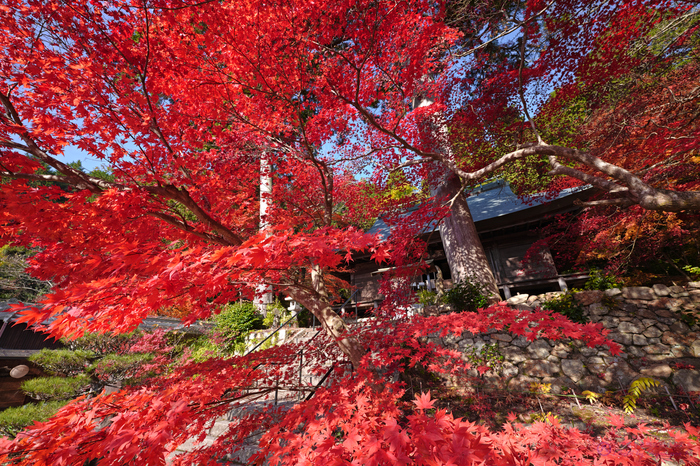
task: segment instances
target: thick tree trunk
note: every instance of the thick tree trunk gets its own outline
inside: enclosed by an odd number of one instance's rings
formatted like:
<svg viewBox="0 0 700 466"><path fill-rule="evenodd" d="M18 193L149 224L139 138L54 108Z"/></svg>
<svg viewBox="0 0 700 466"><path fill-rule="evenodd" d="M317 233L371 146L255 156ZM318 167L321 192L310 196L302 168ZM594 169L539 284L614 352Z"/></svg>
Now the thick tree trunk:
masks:
<svg viewBox="0 0 700 466"><path fill-rule="evenodd" d="M328 302L318 299L314 299L309 296L303 296L307 293L297 293L291 292L290 295L297 301L306 307L319 321L325 332L334 339L342 351L356 368L360 367L361 360L365 353L364 349L357 339L349 335L347 326L343 320L331 307Z"/></svg>
<svg viewBox="0 0 700 466"><path fill-rule="evenodd" d="M323 277L323 271L317 266L311 266L311 279L313 291L297 288L289 288L289 294L294 300L300 303L305 307L318 319L326 333L334 339L342 351L349 359L356 368L360 366L361 360L365 353L363 346L353 337L349 335L347 326L343 319L331 308L328 294Z"/></svg>
<svg viewBox="0 0 700 466"><path fill-rule="evenodd" d="M432 175L429 183L431 194L439 199L446 197L452 201L450 216L440 223L439 229L454 284L468 279L482 285L489 295L489 303L495 303L501 300L497 284L474 224L465 196L461 193L462 187L460 179L449 166L454 166L453 154L449 139L449 132L442 116L438 114L424 121L420 127L421 137L435 152L440 154L441 162L432 164ZM434 103L431 98L423 97L414 101L414 106L421 107Z"/></svg>
<svg viewBox="0 0 700 466"><path fill-rule="evenodd" d="M438 198L448 197L453 200L449 216L440 223L439 229L454 284L466 279L481 284L490 295L489 302L494 303L500 301L500 296L497 284L484 249L478 234L465 196L461 191L461 183L456 176L449 172L444 178L442 183L435 188L434 193Z"/></svg>

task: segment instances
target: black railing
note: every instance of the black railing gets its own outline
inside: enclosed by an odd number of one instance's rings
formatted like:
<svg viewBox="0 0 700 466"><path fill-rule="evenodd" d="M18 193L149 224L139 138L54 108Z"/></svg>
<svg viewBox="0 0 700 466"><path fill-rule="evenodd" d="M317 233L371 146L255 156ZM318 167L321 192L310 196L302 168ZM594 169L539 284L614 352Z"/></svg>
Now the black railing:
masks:
<svg viewBox="0 0 700 466"><path fill-rule="evenodd" d="M268 340L274 335L276 334L285 326L295 318L296 318L301 311L297 311L287 320L278 327L266 337L261 341L253 348L245 353L244 355L248 355L259 348L264 343Z"/></svg>
<svg viewBox="0 0 700 466"><path fill-rule="evenodd" d="M338 309L340 312L341 318L345 312L346 306L350 303L351 303L356 294L360 291L359 289L355 289L350 296ZM359 301L355 300L355 319L356 323L359 317L358 308L358 302Z"/></svg>

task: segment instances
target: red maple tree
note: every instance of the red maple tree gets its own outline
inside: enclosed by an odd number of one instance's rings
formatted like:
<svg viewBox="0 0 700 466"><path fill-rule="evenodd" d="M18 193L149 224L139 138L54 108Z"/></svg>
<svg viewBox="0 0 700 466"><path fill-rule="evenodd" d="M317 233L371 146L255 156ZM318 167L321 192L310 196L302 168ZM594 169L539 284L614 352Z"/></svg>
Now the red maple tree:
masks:
<svg viewBox="0 0 700 466"><path fill-rule="evenodd" d="M357 227L371 202L354 178L372 159L383 172L434 161L458 176L456 186L481 178L505 163L532 155L563 157L595 167L627 187L644 208L659 208L643 200L650 184L638 185L639 178L579 149L538 144L513 151L473 172L448 150L442 124L450 109L452 91L470 84L456 74L464 49L463 36L446 22L444 4L430 1L388 2L202 2L187 4L165 0L142 1L40 2L2 3L0 83L0 195L4 241L40 249L29 270L38 278L51 278L57 287L40 308L24 312L21 321L33 324L47 322L52 335L75 336L85 332L130 331L148 315L168 306L189 309L186 322L208 317L218 305L253 296L260 285L271 285L304 305L321 321L332 356L336 346L357 370L354 375L337 374L337 384L285 414L271 408L243 416L214 444L178 459L184 464L213 464L228 449L261 426L269 431L262 441L275 461L297 464L478 463L506 464L557 461L580 464L607 449L609 455L626 455L629 463L659 455L693 459L700 453L686 433L676 435L676 446L668 447L636 430L622 454L612 448L618 439L595 439L557 425L511 426L495 434L439 412L432 416L427 394L415 400L416 411L405 419L396 406L403 385L381 379L379 374L420 363L438 372L458 372L467 368L455 355L420 340L434 331L457 333L499 328L530 338L568 336L585 340L589 345L610 344L597 326L581 326L545 312L527 313L496 306L477 314L391 321L404 303L402 294L388 295L377 323L364 330L351 330L331 308L336 272L343 271L355 251L370 251L376 260L405 259L405 251L366 235ZM70 403L51 420L0 444L8 462L23 464L71 464L98 457L107 464L163 464L165 456L192 436L202 436L215 419L236 404L266 396L289 378L299 348L289 345L242 357L185 364L139 388ZM580 3L528 1L509 20L534 41L544 23L530 18L570 17ZM481 57L474 63L490 87L512 84L516 96L536 73L523 73L524 51L518 65L486 67ZM75 146L110 165L112 176L91 176L60 161L66 146ZM262 156L272 168L273 192L265 229L258 228L260 165ZM552 42L537 69L551 67L569 44ZM697 205L697 194L675 193L673 209ZM555 172L568 175L572 169L553 161ZM494 21L488 37L495 38L503 21ZM629 21L641 12L641 7L624 10ZM590 54L579 52L572 60L582 64ZM492 11L498 2L484 2L483 11ZM612 180L595 181L610 188ZM503 115L514 113L504 104Z"/></svg>

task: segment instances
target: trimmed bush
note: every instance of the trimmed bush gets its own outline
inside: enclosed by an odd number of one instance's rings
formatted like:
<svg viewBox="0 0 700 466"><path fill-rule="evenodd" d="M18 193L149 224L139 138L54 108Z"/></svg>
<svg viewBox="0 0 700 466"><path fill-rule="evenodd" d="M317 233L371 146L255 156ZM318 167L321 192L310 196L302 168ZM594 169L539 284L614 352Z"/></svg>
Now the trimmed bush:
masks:
<svg viewBox="0 0 700 466"><path fill-rule="evenodd" d="M136 331L128 334L105 334L89 333L77 339L71 340L65 338L61 339L62 343L71 350L82 350L91 352L98 356L102 356L111 353L124 353L134 341L141 336L141 332Z"/></svg>
<svg viewBox="0 0 700 466"><path fill-rule="evenodd" d="M83 374L75 377L42 377L28 380L22 383L22 390L31 397L38 400L65 400L79 396L84 391L92 384L91 380L89 376Z"/></svg>
<svg viewBox="0 0 700 466"><path fill-rule="evenodd" d="M221 339L228 350L233 351L239 346L244 343L245 338L250 331L263 328L263 321L262 316L258 313L254 304L250 302L237 302L223 306L221 312L213 318L215 325L214 334L216 338Z"/></svg>
<svg viewBox="0 0 700 466"><path fill-rule="evenodd" d="M584 310L579 305L575 299L573 293L570 291L567 292L550 300L544 301L542 304L542 308L562 314L571 320L578 323L587 323L588 320L584 314Z"/></svg>
<svg viewBox="0 0 700 466"><path fill-rule="evenodd" d="M120 380L133 378L141 375L143 365L153 360L153 354L147 353L137 353L135 354L124 354L126 355L111 354L107 355L92 365L90 369L94 372L95 376L101 380L107 380L110 378Z"/></svg>
<svg viewBox="0 0 700 466"><path fill-rule="evenodd" d="M68 403L68 401L51 401L47 402L27 404L19 407L11 407L6 409L0 413L0 435L14 438L17 433L37 422L45 422L55 414L62 407Z"/></svg>
<svg viewBox="0 0 700 466"><path fill-rule="evenodd" d="M32 362L40 366L47 372L53 375L61 374L68 376L76 375L83 372L95 355L92 351L78 350L73 351L64 349L53 350L47 349L43 349L39 352L27 358Z"/></svg>
<svg viewBox="0 0 700 466"><path fill-rule="evenodd" d="M476 312L477 310L488 306L488 295L485 289L481 284L466 279L459 283L455 284L453 288L445 292L443 299L444 302L453 305L456 311L462 312L466 311L471 312Z"/></svg>

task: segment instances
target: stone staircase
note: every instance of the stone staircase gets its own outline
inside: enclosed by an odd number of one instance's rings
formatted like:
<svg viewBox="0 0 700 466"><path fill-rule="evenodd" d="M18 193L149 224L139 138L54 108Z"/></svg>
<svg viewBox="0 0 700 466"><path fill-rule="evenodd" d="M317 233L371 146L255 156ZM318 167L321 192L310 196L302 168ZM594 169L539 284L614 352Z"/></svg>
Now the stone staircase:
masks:
<svg viewBox="0 0 700 466"><path fill-rule="evenodd" d="M312 373L309 367L304 364L303 351L302 347L302 357L297 359L294 364L299 371L299 377L300 385L308 386L309 390L304 392L279 389L270 395L269 399L252 402L242 406L234 408L225 415L215 421L214 425L210 428L204 440L199 442L193 437L178 447L166 460L169 465L175 456L199 448L212 445L216 439L225 434L233 420L243 415L263 409L268 406L273 405L281 406L284 411L291 408L312 393L313 388L326 383L325 377L316 373ZM219 460L222 465L240 465L247 464L250 457L258 451L258 442L265 431L261 431L248 437L236 452L231 452ZM311 343L319 334L319 328L314 329L306 328L288 328L276 331L279 336L272 344L293 343ZM256 332L249 337L249 349L274 332L268 330ZM326 373L333 367L332 362L328 357L327 368Z"/></svg>

